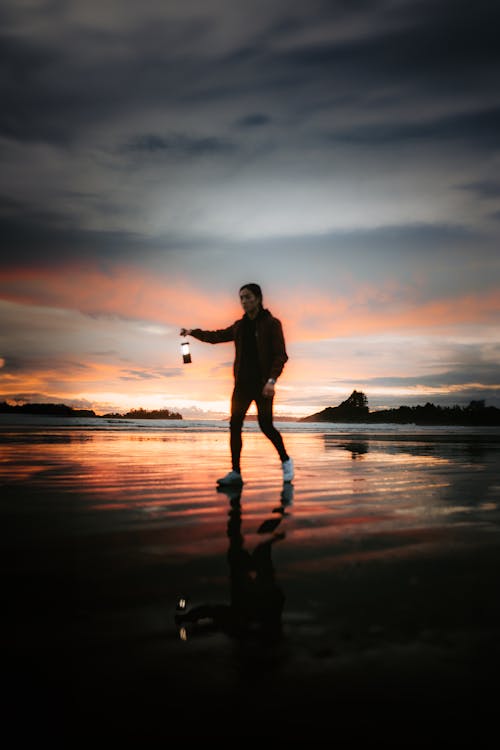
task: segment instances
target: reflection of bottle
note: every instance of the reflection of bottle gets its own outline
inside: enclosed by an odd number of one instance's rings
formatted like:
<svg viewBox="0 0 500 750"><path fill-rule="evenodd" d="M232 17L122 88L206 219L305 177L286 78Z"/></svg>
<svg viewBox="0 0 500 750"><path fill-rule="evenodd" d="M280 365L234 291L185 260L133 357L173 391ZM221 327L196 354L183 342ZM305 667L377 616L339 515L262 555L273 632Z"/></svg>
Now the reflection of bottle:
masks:
<svg viewBox="0 0 500 750"><path fill-rule="evenodd" d="M186 340L181 343L181 347L183 358L183 363L192 363L188 340Z"/></svg>

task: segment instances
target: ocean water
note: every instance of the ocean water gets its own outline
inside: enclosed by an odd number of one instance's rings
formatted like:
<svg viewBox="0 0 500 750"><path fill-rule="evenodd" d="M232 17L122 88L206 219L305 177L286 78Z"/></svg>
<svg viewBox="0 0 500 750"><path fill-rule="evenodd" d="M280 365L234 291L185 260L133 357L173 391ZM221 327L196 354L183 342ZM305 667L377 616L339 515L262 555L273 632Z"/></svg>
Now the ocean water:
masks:
<svg viewBox="0 0 500 750"><path fill-rule="evenodd" d="M12 492L15 509L27 507L26 518L50 515L57 497L68 498L59 517L62 533L129 528L195 526L207 530L218 517L218 535L207 531L207 544L224 543L225 503L217 491L216 480L230 469L229 432L226 421L81 419L22 415L0 419L0 486L6 499ZM466 520L470 523L496 522L500 498L500 430L491 428L435 427L389 424L379 425L277 422L296 467L292 490L294 513L288 525L295 527L301 519L309 519L299 534L296 527L294 540L310 543L321 530L321 540L328 545L340 533L375 535L382 528L389 528L397 535L403 528L439 526L449 528ZM242 456L244 515L248 519L280 504L282 488L281 464L272 445L260 431L257 422L248 421L244 427Z"/></svg>
<svg viewBox="0 0 500 750"><path fill-rule="evenodd" d="M196 420L186 419L180 420L116 419L97 417L90 418L60 417L44 415L16 414L0 414L0 431L5 433L10 428L27 428L82 429L86 430L160 432L166 431L199 432L228 432L228 420ZM419 435L438 436L455 435L500 436L500 427L487 427L439 425L435 426L408 424L386 423L375 424L363 423L293 422L275 420L275 425L282 432L313 433L348 435ZM247 432L259 432L258 422L251 420L246 420L243 430Z"/></svg>

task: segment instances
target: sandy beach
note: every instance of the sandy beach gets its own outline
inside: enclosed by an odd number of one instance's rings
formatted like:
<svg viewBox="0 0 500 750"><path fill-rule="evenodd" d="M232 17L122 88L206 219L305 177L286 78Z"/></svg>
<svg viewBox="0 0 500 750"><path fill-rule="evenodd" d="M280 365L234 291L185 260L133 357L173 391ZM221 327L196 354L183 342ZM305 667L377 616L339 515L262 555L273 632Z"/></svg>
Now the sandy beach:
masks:
<svg viewBox="0 0 500 750"><path fill-rule="evenodd" d="M16 428L2 425L0 470L4 571L8 585L5 652L10 693L6 716L12 716L20 742L27 733L72 745L98 738L170 741L263 739L316 742L326 733L335 742L340 734L401 739L396 720L404 720L407 739L432 725L435 738L482 732L495 721L500 660L500 525L499 436L461 434L355 435L287 430L284 439L297 467L293 484L284 486L274 449L258 431L245 432L242 469L245 482L241 492L218 492L214 481L228 469L228 435L223 431L155 431L73 428Z"/></svg>

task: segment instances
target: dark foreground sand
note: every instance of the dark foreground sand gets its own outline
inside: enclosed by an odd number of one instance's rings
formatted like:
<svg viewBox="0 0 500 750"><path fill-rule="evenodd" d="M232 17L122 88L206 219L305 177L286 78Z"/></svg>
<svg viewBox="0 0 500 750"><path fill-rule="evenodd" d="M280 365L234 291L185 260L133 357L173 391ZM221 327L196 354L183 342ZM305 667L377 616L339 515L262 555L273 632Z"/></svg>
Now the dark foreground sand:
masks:
<svg viewBox="0 0 500 750"><path fill-rule="evenodd" d="M490 439L357 439L287 433L287 445L298 466L293 487L283 488L272 448L259 433L245 436L244 485L241 495L216 492L215 479L227 469L227 437L218 433L172 435L48 430L1 434L2 519L7 633L4 638L6 732L12 727L18 743L44 739L70 747L128 740L148 746L159 743L274 741L343 744L362 738L393 745L468 739L478 747L497 724L500 653L500 490L499 471L500 443ZM175 609L180 597L188 597L186 610Z"/></svg>

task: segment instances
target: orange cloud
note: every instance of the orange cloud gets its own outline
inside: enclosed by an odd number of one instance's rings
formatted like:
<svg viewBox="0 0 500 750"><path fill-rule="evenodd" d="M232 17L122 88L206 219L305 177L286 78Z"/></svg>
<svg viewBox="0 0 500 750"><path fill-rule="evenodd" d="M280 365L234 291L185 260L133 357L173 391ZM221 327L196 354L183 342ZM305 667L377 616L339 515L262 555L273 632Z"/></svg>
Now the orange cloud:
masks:
<svg viewBox="0 0 500 750"><path fill-rule="evenodd" d="M73 309L88 314L115 315L136 319L189 326L201 324L220 325L225 319L239 313L237 295L211 295L208 291L200 290L182 279L158 276L131 266L121 266L108 273L96 267L82 265L57 269L35 268L10 269L3 274L0 292L3 299L24 304Z"/></svg>
<svg viewBox="0 0 500 750"><path fill-rule="evenodd" d="M4 272L2 279L1 296L9 301L79 310L87 314L112 315L182 326L222 327L229 324L241 314L236 291L214 295L210 289L198 286L185 279L158 275L130 266L121 266L108 273L96 267L83 264L75 267L66 267L54 270L26 268ZM333 296L315 289L295 289L281 299L276 293L273 299L273 312L284 321L288 340L316 340L338 337L450 326L466 323L490 323L498 321L500 314L500 294L499 290L421 302L417 301L413 290L406 291L389 280L384 288L366 285L358 287L355 293Z"/></svg>
<svg viewBox="0 0 500 750"><path fill-rule="evenodd" d="M347 296L334 299L317 293L301 294L293 305L285 300L282 318L286 319L289 333L297 340L315 340L356 335L357 336L430 329L476 323L494 323L500 321L500 293L496 290L481 294L468 294L451 298L421 302L401 299L401 293L391 298L391 294L371 295L371 289L359 289L355 297Z"/></svg>

